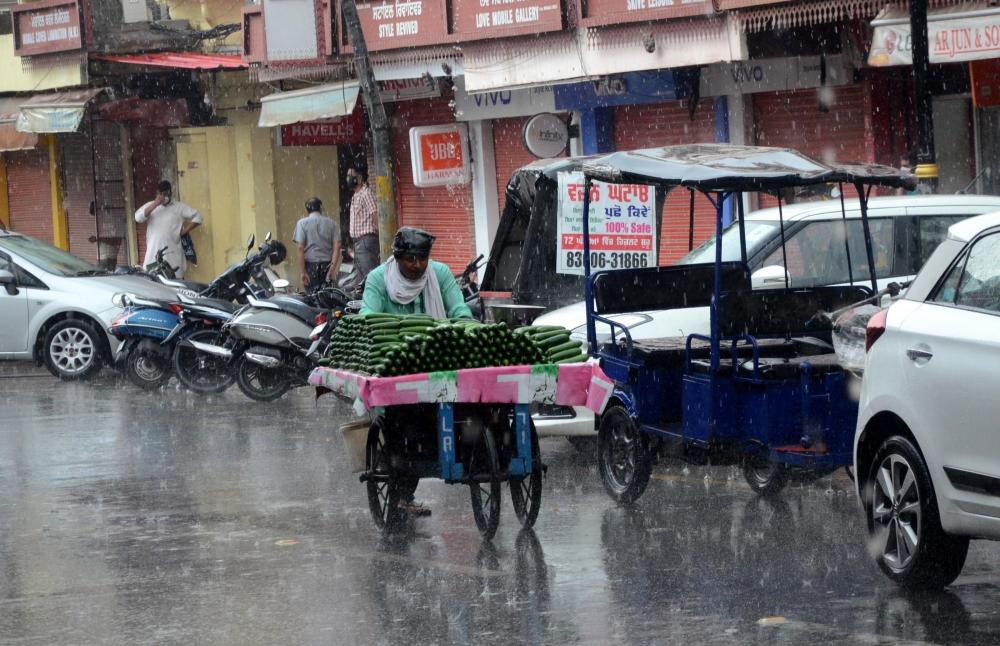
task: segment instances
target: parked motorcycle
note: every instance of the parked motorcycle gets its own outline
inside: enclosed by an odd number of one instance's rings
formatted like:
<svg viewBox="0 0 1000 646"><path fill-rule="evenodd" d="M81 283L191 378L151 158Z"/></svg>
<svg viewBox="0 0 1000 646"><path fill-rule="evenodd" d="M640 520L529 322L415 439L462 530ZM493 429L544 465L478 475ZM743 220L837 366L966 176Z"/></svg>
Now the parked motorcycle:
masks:
<svg viewBox="0 0 1000 646"><path fill-rule="evenodd" d="M217 329L236 312L231 301L245 301L255 295L263 299L273 293L273 285L262 269L267 262L276 264L284 260L285 252L284 244L271 240L269 233L257 253L249 254L255 242L255 236L251 235L247 242L247 253L244 261L232 266L198 292L188 291L186 296L193 301L183 304L180 299L168 301L138 298L130 295L118 295L116 304L126 307L125 311L112 322L109 332L121 341L114 363L121 366L129 379L138 386L148 389L158 388L168 381L175 363L174 348L176 341L206 329ZM191 284L183 281L163 281L174 287L189 288ZM205 341L216 341L216 337L203 334L198 337ZM181 319L186 310L191 316Z"/></svg>
<svg viewBox="0 0 1000 646"><path fill-rule="evenodd" d="M310 294L298 297L279 295L263 300L250 297L248 304L222 327L228 337L224 343L206 343L194 338L185 343L202 355L210 356L216 368L223 362L230 367L238 387L249 398L259 401L271 401L280 397L292 387L306 385L308 376L322 356L338 315L346 310L348 303L347 295L338 288L328 286Z"/></svg>
<svg viewBox="0 0 1000 646"><path fill-rule="evenodd" d="M480 321L485 321L486 317L486 311L479 292L479 285L473 277L481 267L480 263L484 260L484 255L481 254L467 265L463 272L455 277L462 291L465 302L469 307L472 312L474 318Z"/></svg>

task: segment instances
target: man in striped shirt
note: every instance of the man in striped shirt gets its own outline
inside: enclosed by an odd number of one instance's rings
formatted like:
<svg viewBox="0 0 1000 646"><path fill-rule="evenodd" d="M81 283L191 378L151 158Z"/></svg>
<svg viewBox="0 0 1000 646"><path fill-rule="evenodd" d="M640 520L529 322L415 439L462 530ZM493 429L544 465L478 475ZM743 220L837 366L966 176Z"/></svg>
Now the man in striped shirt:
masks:
<svg viewBox="0 0 1000 646"><path fill-rule="evenodd" d="M371 270L379 265L378 216L378 209L376 197L367 183L367 171L359 167L349 169L347 173L347 184L353 191L350 209L349 231L354 251L354 267L360 284Z"/></svg>

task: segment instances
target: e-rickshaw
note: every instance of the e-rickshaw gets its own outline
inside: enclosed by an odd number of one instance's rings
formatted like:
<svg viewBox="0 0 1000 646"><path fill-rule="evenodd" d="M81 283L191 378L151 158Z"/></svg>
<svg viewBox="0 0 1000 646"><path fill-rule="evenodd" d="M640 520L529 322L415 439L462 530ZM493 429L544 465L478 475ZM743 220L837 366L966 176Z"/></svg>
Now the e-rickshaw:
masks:
<svg viewBox="0 0 1000 646"><path fill-rule="evenodd" d="M817 478L849 464L858 404L848 393L849 374L839 363L832 344L832 322L827 314L850 305L876 300L877 284L867 205L872 187L913 187L913 177L886 166L822 163L792 150L722 144L695 144L608 154L584 164L583 231L590 231L590 202L595 183L653 185L658 191L689 190L692 225L696 196L709 200L715 211L715 263L592 272L591 237L583 235L587 338L590 350L616 388L599 421L599 469L607 491L621 503L638 500L647 486L654 459L660 453L698 464L740 464L750 487L763 496L779 492L790 477ZM791 286L785 256L783 285L774 289L753 289L748 269L743 193L767 194L777 199L784 257L783 193L788 189L821 185L839 185L843 208L843 186L854 186L859 197L870 284L858 284L853 274L848 285ZM696 334L634 341L628 329L611 317L619 313L709 306L710 335ZM737 213L740 238L740 261L724 261L722 238L724 218L731 209ZM598 343L596 324L610 327L611 337ZM845 213L843 250L851 264Z"/></svg>

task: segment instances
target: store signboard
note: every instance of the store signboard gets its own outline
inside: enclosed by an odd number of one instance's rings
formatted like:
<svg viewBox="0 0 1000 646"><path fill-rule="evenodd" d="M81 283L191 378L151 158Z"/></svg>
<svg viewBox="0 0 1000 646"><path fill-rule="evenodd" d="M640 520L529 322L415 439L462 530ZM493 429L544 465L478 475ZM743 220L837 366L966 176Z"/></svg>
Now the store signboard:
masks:
<svg viewBox="0 0 1000 646"><path fill-rule="evenodd" d="M441 87L436 79L408 78L406 79L388 79L378 81L380 98L384 102L392 102L441 97Z"/></svg>
<svg viewBox="0 0 1000 646"><path fill-rule="evenodd" d="M14 55L19 56L27 56L82 49L79 8L76 0L42 0L28 4L10 6L14 36Z"/></svg>
<svg viewBox="0 0 1000 646"><path fill-rule="evenodd" d="M455 113L457 121L471 121L521 117L556 111L555 94L552 86L541 86L524 89L491 91L473 94L466 93L463 75L455 78Z"/></svg>
<svg viewBox="0 0 1000 646"><path fill-rule="evenodd" d="M557 0L452 0L452 16L453 32L461 40L478 40L562 30L563 26L561 3Z"/></svg>
<svg viewBox="0 0 1000 646"><path fill-rule="evenodd" d="M287 147L300 146L331 145L361 144L364 140L364 123L361 111L359 107L349 116L325 120L290 124L281 126L279 132L279 144Z"/></svg>
<svg viewBox="0 0 1000 646"><path fill-rule="evenodd" d="M930 63L937 64L966 62L1000 57L1000 9L995 8L970 11L966 6L960 5L929 11L927 24ZM874 29L868 60L869 65L877 67L900 65L912 65L911 29L907 10L895 7L884 9L872 22Z"/></svg>
<svg viewBox="0 0 1000 646"><path fill-rule="evenodd" d="M699 96L716 96L805 89L827 86L832 87L847 84L853 80L853 70L846 56L838 54L824 57L814 56L747 60L706 66L701 71Z"/></svg>
<svg viewBox="0 0 1000 646"><path fill-rule="evenodd" d="M447 18L444 0L414 0L386 1L382 0L373 2L359 2L357 7L368 50L374 51L439 44L452 40L447 31Z"/></svg>
<svg viewBox="0 0 1000 646"><path fill-rule="evenodd" d="M712 0L589 0L582 4L582 24L588 27L593 26L647 21L703 15L710 16L716 14Z"/></svg>
<svg viewBox="0 0 1000 646"><path fill-rule="evenodd" d="M562 155L568 146L570 137L568 125L564 119L557 115L550 113L543 113L534 116L527 121L523 129L523 138L526 149L532 154L539 158L547 159Z"/></svg>
<svg viewBox="0 0 1000 646"><path fill-rule="evenodd" d="M415 127L410 129L411 162L415 186L424 187L464 184L470 181L470 167L468 147L468 133L466 124L449 124L445 125Z"/></svg>
<svg viewBox="0 0 1000 646"><path fill-rule="evenodd" d="M590 198L590 261L592 272L657 266L655 199L655 187L647 185L610 184L593 180ZM577 172L563 172L558 175L558 206L557 273L583 275L583 218L584 174Z"/></svg>

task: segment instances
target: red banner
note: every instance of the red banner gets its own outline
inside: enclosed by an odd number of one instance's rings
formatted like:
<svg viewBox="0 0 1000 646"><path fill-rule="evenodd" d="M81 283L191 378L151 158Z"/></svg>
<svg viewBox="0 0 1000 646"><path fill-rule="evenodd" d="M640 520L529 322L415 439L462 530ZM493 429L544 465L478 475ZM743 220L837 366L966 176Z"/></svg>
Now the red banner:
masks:
<svg viewBox="0 0 1000 646"><path fill-rule="evenodd" d="M696 0L689 2L682 0L588 0L583 6L582 22L583 26L590 26L614 24L706 15L714 15L715 9L711 0Z"/></svg>
<svg viewBox="0 0 1000 646"><path fill-rule="evenodd" d="M76 0L43 0L27 4L10 6L14 35L14 52L16 56L26 56L81 49L82 45L79 9Z"/></svg>
<svg viewBox="0 0 1000 646"><path fill-rule="evenodd" d="M476 40L561 30L563 26L561 6L559 0L453 0L452 7L453 31L460 40Z"/></svg>
<svg viewBox="0 0 1000 646"><path fill-rule="evenodd" d="M328 120L311 122L304 122L281 126L280 139L282 146L304 146L327 145L360 144L364 141L364 124L361 111L356 109L351 116Z"/></svg>

